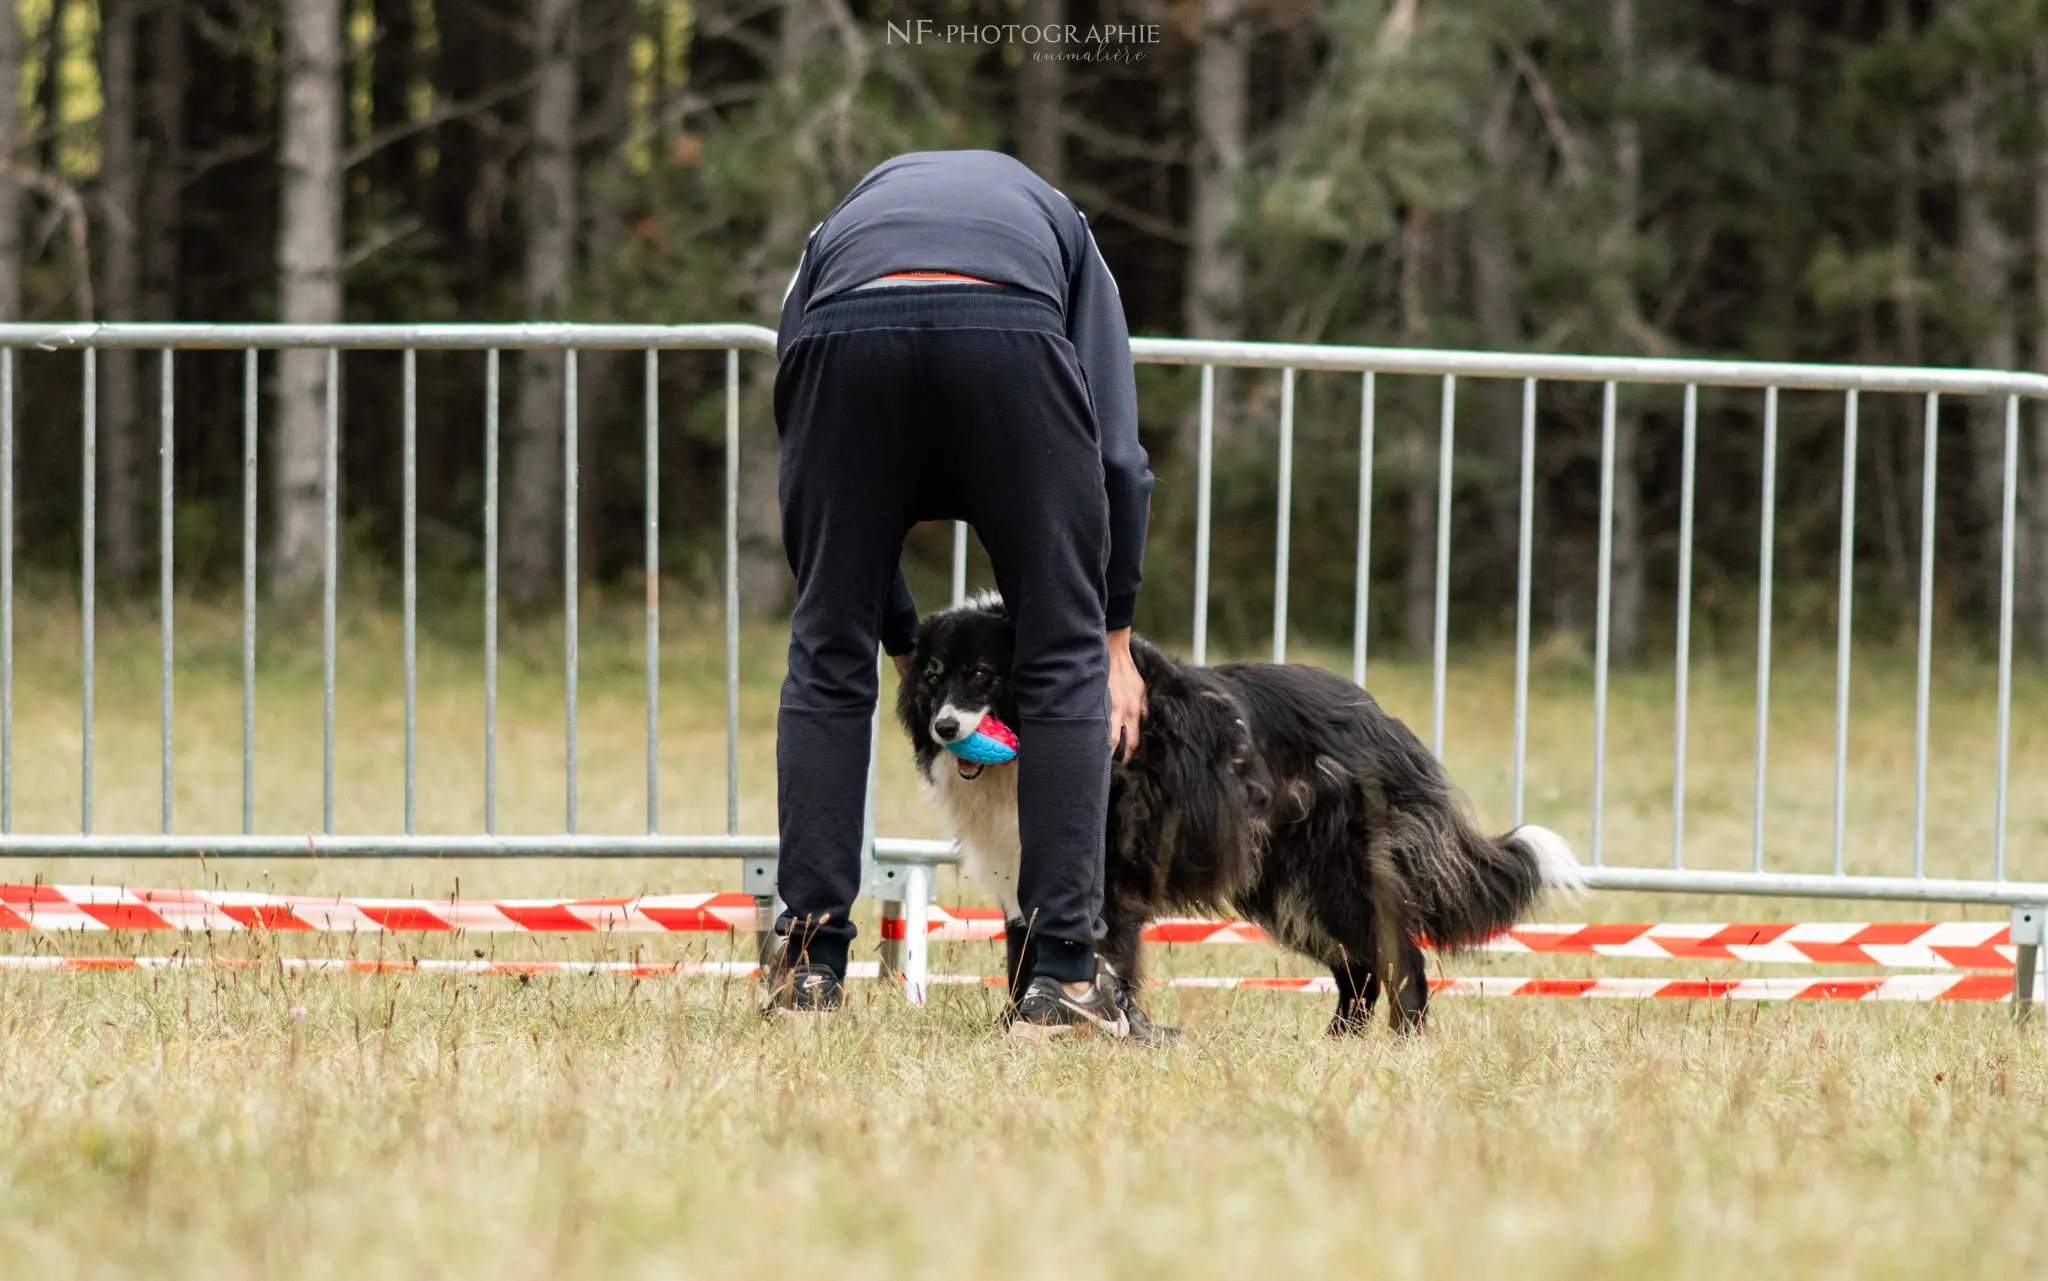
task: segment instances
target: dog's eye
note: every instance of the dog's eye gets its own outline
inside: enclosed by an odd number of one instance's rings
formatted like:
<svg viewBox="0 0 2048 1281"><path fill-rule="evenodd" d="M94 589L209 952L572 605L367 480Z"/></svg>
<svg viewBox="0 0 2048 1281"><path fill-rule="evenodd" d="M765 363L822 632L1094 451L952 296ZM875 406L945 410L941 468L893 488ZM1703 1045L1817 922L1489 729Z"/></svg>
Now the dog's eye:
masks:
<svg viewBox="0 0 2048 1281"><path fill-rule="evenodd" d="M985 664L977 664L971 670L971 675L975 680L984 682L992 679L995 674L993 668Z"/></svg>

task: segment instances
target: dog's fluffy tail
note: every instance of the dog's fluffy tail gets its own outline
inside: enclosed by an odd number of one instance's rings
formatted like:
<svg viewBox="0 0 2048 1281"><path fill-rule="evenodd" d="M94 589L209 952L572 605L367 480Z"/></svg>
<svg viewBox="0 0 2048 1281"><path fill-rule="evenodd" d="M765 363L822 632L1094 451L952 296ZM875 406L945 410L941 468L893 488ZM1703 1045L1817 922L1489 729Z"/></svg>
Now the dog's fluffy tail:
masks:
<svg viewBox="0 0 2048 1281"><path fill-rule="evenodd" d="M1440 949L1455 950L1475 945L1517 922L1541 897L1553 892L1574 898L1585 889L1584 874L1567 841L1552 830L1528 824L1490 839L1452 807L1419 817L1411 810L1387 832L1389 850L1406 883L1409 928Z"/></svg>

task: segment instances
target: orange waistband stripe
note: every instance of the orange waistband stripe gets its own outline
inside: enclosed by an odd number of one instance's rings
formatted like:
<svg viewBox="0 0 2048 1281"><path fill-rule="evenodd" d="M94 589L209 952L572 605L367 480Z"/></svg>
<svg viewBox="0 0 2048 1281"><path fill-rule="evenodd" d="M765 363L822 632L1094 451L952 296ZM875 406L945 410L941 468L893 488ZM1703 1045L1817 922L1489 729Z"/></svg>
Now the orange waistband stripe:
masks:
<svg viewBox="0 0 2048 1281"><path fill-rule="evenodd" d="M993 285L997 283L963 274L941 271L909 271L888 274L877 278L879 280L899 280L912 281L969 283L987 285Z"/></svg>

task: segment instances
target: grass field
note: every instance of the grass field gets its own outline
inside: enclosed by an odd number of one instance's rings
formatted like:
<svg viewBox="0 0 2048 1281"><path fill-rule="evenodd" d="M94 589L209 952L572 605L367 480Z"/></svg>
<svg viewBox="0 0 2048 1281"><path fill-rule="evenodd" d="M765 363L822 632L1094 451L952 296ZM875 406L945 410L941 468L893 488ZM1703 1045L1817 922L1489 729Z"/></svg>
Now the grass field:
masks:
<svg viewBox="0 0 2048 1281"><path fill-rule="evenodd" d="M2018 1030L1999 1007L1751 1005L1442 1000L1427 1037L1320 1043L1324 998L1182 991L1157 996L1156 1011L1190 1030L1176 1050L1026 1050L995 1034L986 992L945 988L923 1012L867 987L850 1018L816 1036L762 1026L747 983L308 976L256 970L0 977L0 1276L531 1276L1124 1274L1613 1277L1994 1275L2038 1270L2048 1239L2037 1205L2048 1180L2048 1073L2038 1024ZM0 863L0 878L486 896L732 887L731 864L580 863ZM240 827L239 662L235 619L193 605L179 616L177 824L186 831ZM22 610L16 693L16 828L77 828L78 668L68 610ZM1911 869L1913 704L1910 655L1861 654L1852 719L1849 865L1859 871ZM1767 833L1773 867L1824 869L1832 833L1833 657L1794 651L1775 672ZM593 608L583 637L583 830L637 831L645 821L638 613ZM1927 863L1934 874L1989 873L1993 673L1974 659L1937 668ZM1704 867L1748 864L1754 691L1748 659L1704 660L1695 672L1686 857ZM401 822L398 630L372 614L343 638L337 827L393 831ZM674 832L723 828L723 692L716 626L678 617L664 642L662 826ZM100 634L98 830L154 831L158 814L156 640L150 619L113 617ZM267 619L259 697L259 830L306 831L320 820L318 633ZM421 829L472 831L481 819L481 690L471 631L436 623L421 643ZM559 635L536 625L507 634L501 711L501 830L558 831L562 800ZM1621 675L1611 708L1606 846L1611 861L1658 864L1670 854L1670 674ZM1529 815L1583 843L1590 826L1590 673L1568 646L1541 654L1532 691ZM1446 754L1489 822L1508 818L1512 665L1482 652L1453 666ZM2016 696L2012 874L2048 879L2048 685L2027 672ZM772 826L772 712L780 649L770 632L748 633L742 711L743 830ZM1599 896L1581 910L1602 919L1954 918L1961 910ZM1428 669L1376 658L1372 685L1390 707L1428 734ZM1157 957L1167 971L1309 972L1291 957L1236 947ZM899 746L884 737L883 830L928 834ZM508 956L622 955L613 942L494 938L443 943ZM169 951L186 939L16 939L14 949ZM658 959L704 953L702 936L628 941ZM1600 973L1721 974L1698 966L1601 963ZM241 935L202 946L259 958L271 942ZM961 946L942 968L988 967L987 948ZM972 897L944 875L941 898Z"/></svg>

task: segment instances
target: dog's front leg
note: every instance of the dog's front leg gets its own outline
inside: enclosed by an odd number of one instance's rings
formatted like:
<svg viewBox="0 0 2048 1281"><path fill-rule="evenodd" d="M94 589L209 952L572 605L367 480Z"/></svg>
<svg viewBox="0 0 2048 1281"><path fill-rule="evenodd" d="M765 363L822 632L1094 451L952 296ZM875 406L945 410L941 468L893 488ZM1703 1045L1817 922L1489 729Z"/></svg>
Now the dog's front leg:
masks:
<svg viewBox="0 0 2048 1281"><path fill-rule="evenodd" d="M1136 1006L1140 979L1141 938L1146 916L1142 907L1106 898L1104 909L1105 936L1100 948L1100 955L1113 972L1119 997L1128 1009Z"/></svg>
<svg viewBox="0 0 2048 1281"><path fill-rule="evenodd" d="M1333 1038L1363 1034L1368 1027L1380 993L1380 980L1364 956L1354 955L1347 949L1341 949L1339 961L1331 966L1338 994L1337 1007L1325 1034Z"/></svg>

